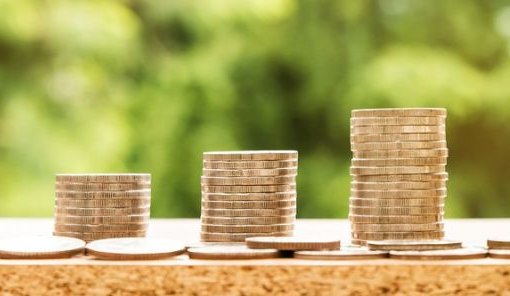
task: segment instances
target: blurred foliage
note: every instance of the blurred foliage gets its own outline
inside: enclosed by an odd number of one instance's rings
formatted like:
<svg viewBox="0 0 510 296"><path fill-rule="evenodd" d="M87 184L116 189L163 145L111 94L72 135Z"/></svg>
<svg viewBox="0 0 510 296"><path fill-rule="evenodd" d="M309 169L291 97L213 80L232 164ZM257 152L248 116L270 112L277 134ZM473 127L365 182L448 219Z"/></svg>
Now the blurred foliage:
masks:
<svg viewBox="0 0 510 296"><path fill-rule="evenodd" d="M0 216L50 216L53 210L54 174L58 172L149 172L153 174L153 217L198 217L200 209L201 151L236 149L299 149L300 165L298 184L300 217L347 217L349 191L349 118L351 109L368 107L441 106L449 109L448 127L450 184L447 213L449 217L508 217L510 126L507 121L510 115L510 2L498 0L440 1L411 0L347 1L248 0L190 1L70 1L0 0Z"/></svg>

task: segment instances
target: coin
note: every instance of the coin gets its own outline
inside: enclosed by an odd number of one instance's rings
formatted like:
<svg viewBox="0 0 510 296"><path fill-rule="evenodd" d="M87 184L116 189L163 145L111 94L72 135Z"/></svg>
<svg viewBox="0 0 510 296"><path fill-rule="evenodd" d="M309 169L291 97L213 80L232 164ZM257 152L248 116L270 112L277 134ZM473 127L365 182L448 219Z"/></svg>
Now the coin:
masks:
<svg viewBox="0 0 510 296"><path fill-rule="evenodd" d="M427 116L425 117L434 116L441 116L445 117L447 114L447 110L443 108L379 108L375 109L356 109L351 111L352 117L384 117L413 116Z"/></svg>
<svg viewBox="0 0 510 296"><path fill-rule="evenodd" d="M399 126L392 126L381 126L351 126L351 134L357 135L360 134L382 134L405 133L446 133L445 125L425 126L411 126L407 125Z"/></svg>
<svg viewBox="0 0 510 296"><path fill-rule="evenodd" d="M400 166L390 167L351 167L350 169L351 175L389 175L412 174L431 174L442 173L446 172L446 166L442 165L437 165L435 166L412 166L404 167Z"/></svg>
<svg viewBox="0 0 510 296"><path fill-rule="evenodd" d="M202 208L202 216L221 217L246 217L277 216L281 216L296 215L296 207L288 207L290 208L270 209L208 209Z"/></svg>
<svg viewBox="0 0 510 296"><path fill-rule="evenodd" d="M68 232L60 231L54 231L53 234L57 236L70 237L78 238L83 240L87 242L100 239L112 238L125 237L143 237L147 234L145 230L143 231L138 231L120 232L114 233L116 232L91 232L87 233L83 232L74 232L66 231Z"/></svg>
<svg viewBox="0 0 510 296"><path fill-rule="evenodd" d="M362 248L343 248L339 250L332 250L310 251L296 251L294 254L294 258L302 259L319 260L360 260L371 259L388 258L388 252L382 251L372 251Z"/></svg>
<svg viewBox="0 0 510 296"><path fill-rule="evenodd" d="M439 231L443 230L443 223L437 223L417 224L357 224L351 224L351 230L355 232L408 232L413 231L417 232L426 231Z"/></svg>
<svg viewBox="0 0 510 296"><path fill-rule="evenodd" d="M151 189L151 183L61 183L57 182L55 186L57 191L61 190L78 191L121 191L130 190Z"/></svg>
<svg viewBox="0 0 510 296"><path fill-rule="evenodd" d="M489 257L493 258L506 259L510 259L510 250L506 249L489 249L488 252Z"/></svg>
<svg viewBox="0 0 510 296"><path fill-rule="evenodd" d="M124 208L92 208L74 207L70 207L56 206L55 209L55 214L58 215L88 216L99 216L101 215L108 216L130 215L147 214L151 211L149 206L138 207Z"/></svg>
<svg viewBox="0 0 510 296"><path fill-rule="evenodd" d="M0 239L0 258L5 259L50 259L67 258L82 253L85 246L85 242L79 239L53 236L25 236L21 237L9 237Z"/></svg>
<svg viewBox="0 0 510 296"><path fill-rule="evenodd" d="M58 190L54 193L56 198L84 199L119 199L142 198L146 198L151 196L151 189L142 189L140 190L116 191L64 191Z"/></svg>
<svg viewBox="0 0 510 296"><path fill-rule="evenodd" d="M355 181L351 182L351 189L356 190L411 190L418 189L423 190L427 189L446 188L446 181L438 180L439 181L417 182L359 182Z"/></svg>
<svg viewBox="0 0 510 296"><path fill-rule="evenodd" d="M216 160L221 161L229 161L260 160L279 160L298 159L298 152L294 150L257 150L255 151L221 151L203 152L203 159L205 160L212 161Z"/></svg>
<svg viewBox="0 0 510 296"><path fill-rule="evenodd" d="M444 213L444 206L420 207L363 207L349 206L349 213L355 215L376 215L381 216L404 215L439 215Z"/></svg>
<svg viewBox="0 0 510 296"><path fill-rule="evenodd" d="M288 232L270 233L219 233L205 232L201 232L201 241L207 241L212 242L210 241L223 242L244 242L247 238L255 236L266 236L264 235L271 236L289 236L293 234L293 231L286 231Z"/></svg>
<svg viewBox="0 0 510 296"><path fill-rule="evenodd" d="M296 183L296 175L283 175L285 176L269 177L270 176L262 177L202 177L200 182L204 185L223 186L228 185L232 186L233 185L237 186L242 185L279 185L292 183Z"/></svg>
<svg viewBox="0 0 510 296"><path fill-rule="evenodd" d="M448 148L440 148L438 149L411 149L403 150L405 149L387 150L381 150L359 151L353 151L353 157L356 158L369 158L367 159L380 158L386 159L391 158L410 158L421 157L425 158L436 157L448 157Z"/></svg>
<svg viewBox="0 0 510 296"><path fill-rule="evenodd" d="M443 218L442 214L425 215L407 216L402 215L384 216L374 215L376 216L362 215L357 215L349 212L349 219L351 223L381 224L400 224L398 223L407 224L423 224L428 223L441 222Z"/></svg>
<svg viewBox="0 0 510 296"><path fill-rule="evenodd" d="M349 204L356 207L417 207L444 206L445 198L441 197L435 198L398 198L394 199L386 198L382 199L378 198L355 198L351 197L349 200Z"/></svg>
<svg viewBox="0 0 510 296"><path fill-rule="evenodd" d="M179 255L185 253L185 247L183 243L168 239L157 238L133 237L127 238L114 238L97 240L87 244L86 250L88 255L91 255L99 259L114 260L149 260L160 259Z"/></svg>
<svg viewBox="0 0 510 296"><path fill-rule="evenodd" d="M387 117L382 117L378 116L376 117L355 117L351 118L351 126L380 126L384 125L397 126L403 126L401 125L410 126L420 126L424 125L426 126L441 125L445 125L446 121L446 116L431 116L427 117L423 116L415 117L409 116Z"/></svg>
<svg viewBox="0 0 510 296"><path fill-rule="evenodd" d="M196 248L215 247L243 246L245 247L245 243L243 242L198 242L194 241L196 242L189 242L185 244L186 248L187 249Z"/></svg>
<svg viewBox="0 0 510 296"><path fill-rule="evenodd" d="M136 199L56 199L54 204L58 207L62 206L65 207L90 208L99 208L103 207L112 208L118 208L137 207L146 206L150 205L150 198L138 198Z"/></svg>
<svg viewBox="0 0 510 296"><path fill-rule="evenodd" d="M245 246L210 246L212 247L192 248L187 250L189 255L191 259L208 259L229 260L260 259L264 259L275 258L279 257L279 251L274 249L262 249L258 250L250 249Z"/></svg>
<svg viewBox="0 0 510 296"><path fill-rule="evenodd" d="M226 233L253 233L251 232L260 233L268 233L281 232L292 231L294 228L294 224L290 223L291 224L284 224L262 225L222 225L206 224L202 223L201 228L203 232Z"/></svg>
<svg viewBox="0 0 510 296"><path fill-rule="evenodd" d="M203 176L208 177L249 177L270 176L274 176L297 175L297 168L284 168L280 169L245 169L247 170L241 169L237 170L235 169L229 170L203 169Z"/></svg>
<svg viewBox="0 0 510 296"><path fill-rule="evenodd" d="M487 239L487 245L489 249L510 249L510 238L496 237L498 238L491 238Z"/></svg>
<svg viewBox="0 0 510 296"><path fill-rule="evenodd" d="M94 225L101 224L105 224L114 225L119 224L142 223L148 223L150 218L148 214L142 215L115 216L63 216L57 215L55 218L55 222L59 224L90 224Z"/></svg>
<svg viewBox="0 0 510 296"><path fill-rule="evenodd" d="M434 174L410 174L388 175L369 175L363 176L353 175L352 177L353 181L358 182L421 182L440 181L444 181L448 180L448 173L444 173Z"/></svg>
<svg viewBox="0 0 510 296"><path fill-rule="evenodd" d="M54 228L55 232L117 232L139 231L148 229L148 223L116 224L108 225L110 224L98 224L100 225L94 224L65 224L55 223Z"/></svg>
<svg viewBox="0 0 510 296"><path fill-rule="evenodd" d="M423 157L419 158L373 158L375 159L367 158L352 158L352 166L365 167L393 166L415 166L438 165L447 165L447 157Z"/></svg>
<svg viewBox="0 0 510 296"><path fill-rule="evenodd" d="M411 239L409 240L426 239L428 240L433 239L442 239L444 236L444 231L428 231L416 232L411 232L352 232L352 239L371 240L402 240Z"/></svg>
<svg viewBox="0 0 510 296"><path fill-rule="evenodd" d="M296 186L294 182L294 184L282 185L264 185L242 186L219 186L201 185L202 192L207 193L257 193L278 192L296 190Z"/></svg>
<svg viewBox="0 0 510 296"><path fill-rule="evenodd" d="M367 245L370 250L391 251L413 251L436 250L457 249L462 247L462 242L458 241L444 240L420 240L416 241L402 240L386 240L384 241L368 241Z"/></svg>
<svg viewBox="0 0 510 296"><path fill-rule="evenodd" d="M414 190L357 190L351 189L351 197L360 198L379 198L381 199L388 198L394 199L401 198L405 199L412 198L441 197L445 197L447 193L447 188L439 188L435 189L422 190L418 189Z"/></svg>
<svg viewBox="0 0 510 296"><path fill-rule="evenodd" d="M340 240L336 238L314 237L315 236L300 237L292 236L284 237L264 236L259 237L251 237L246 239L246 243L249 248L258 249L274 249L290 251L303 250L336 250L340 249Z"/></svg>
<svg viewBox="0 0 510 296"><path fill-rule="evenodd" d="M226 193L202 193L202 199L210 201L276 201L294 199L297 197L296 191L290 191L286 192L261 193L232 193L234 194Z"/></svg>
<svg viewBox="0 0 510 296"><path fill-rule="evenodd" d="M286 216L262 217L213 217L201 216L201 222L205 224L228 225L260 225L277 224L281 224L294 223L296 218L295 215L290 215Z"/></svg>
<svg viewBox="0 0 510 296"><path fill-rule="evenodd" d="M398 259L411 260L453 260L476 259L485 258L487 255L487 250L480 248L471 247L469 248L464 248L444 250L417 251L390 251L390 258Z"/></svg>
<svg viewBox="0 0 510 296"><path fill-rule="evenodd" d="M435 141L446 140L446 134L444 133L422 134L424 133L408 133L404 134L372 134L366 135L368 134L358 135L351 135L350 140L351 138L351 143L380 142L393 142L400 141L398 142L417 141Z"/></svg>
<svg viewBox="0 0 510 296"><path fill-rule="evenodd" d="M283 200L277 201L210 201L203 198L202 201L202 207L212 209L265 209L282 208L286 208L296 206L296 199Z"/></svg>
<svg viewBox="0 0 510 296"><path fill-rule="evenodd" d="M146 183L151 181L151 174L99 174L93 173L95 174L56 174L56 182L67 183L124 183Z"/></svg>
<svg viewBox="0 0 510 296"><path fill-rule="evenodd" d="M356 151L361 151L384 150L397 150L420 149L432 149L447 148L447 141L429 141L427 142L383 142L351 143L351 150Z"/></svg>
<svg viewBox="0 0 510 296"><path fill-rule="evenodd" d="M298 162L297 158L292 160L272 161L203 161L203 168L206 169L234 170L245 169L280 169L284 168L291 169L297 169Z"/></svg>

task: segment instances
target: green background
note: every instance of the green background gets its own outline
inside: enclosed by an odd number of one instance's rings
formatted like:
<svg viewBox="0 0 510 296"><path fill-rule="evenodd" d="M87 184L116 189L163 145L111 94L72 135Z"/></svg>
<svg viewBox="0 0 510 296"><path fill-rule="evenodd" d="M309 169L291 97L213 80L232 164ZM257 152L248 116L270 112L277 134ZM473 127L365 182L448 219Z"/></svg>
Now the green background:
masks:
<svg viewBox="0 0 510 296"><path fill-rule="evenodd" d="M236 149L299 149L298 217L346 217L348 211L350 146L349 141L349 116L352 108L425 106L448 108L449 182L447 217L503 217L509 214L510 74L510 1L427 1L423 0L339 1L252 0L246 1L79 1L0 0L0 216L51 216L53 211L54 174L60 172L149 172L153 174L152 215L156 217L198 217L200 210L201 151Z"/></svg>

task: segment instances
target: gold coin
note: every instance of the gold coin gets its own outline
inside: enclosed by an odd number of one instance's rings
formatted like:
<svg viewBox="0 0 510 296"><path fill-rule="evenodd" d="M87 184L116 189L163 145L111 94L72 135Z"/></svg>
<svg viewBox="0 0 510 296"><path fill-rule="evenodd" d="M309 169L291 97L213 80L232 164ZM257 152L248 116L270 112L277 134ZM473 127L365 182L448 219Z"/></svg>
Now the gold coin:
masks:
<svg viewBox="0 0 510 296"><path fill-rule="evenodd" d="M352 166L365 167L383 167L390 166L388 167L401 166L419 166L442 165L447 165L447 157L424 157L422 158L382 158L368 159L352 158Z"/></svg>
<svg viewBox="0 0 510 296"><path fill-rule="evenodd" d="M394 216L380 216L358 215L350 213L349 215L349 219L351 223L357 223L380 224L419 224L439 222L443 221L443 215L439 214L414 216L392 215Z"/></svg>
<svg viewBox="0 0 510 296"><path fill-rule="evenodd" d="M215 201L274 201L294 199L298 197L296 191L289 191L287 192L260 193L231 193L233 194L227 193L202 193L202 197L204 200Z"/></svg>
<svg viewBox="0 0 510 296"><path fill-rule="evenodd" d="M351 138L351 143L380 142L397 142L420 141L446 141L446 134L442 133L425 134L421 133L408 133L404 134L384 134L362 135L351 135L350 140Z"/></svg>
<svg viewBox="0 0 510 296"><path fill-rule="evenodd" d="M351 189L356 190L418 190L416 189L422 190L440 188L446 188L446 181L440 180L439 181L417 182L355 182L357 181L351 182Z"/></svg>
<svg viewBox="0 0 510 296"><path fill-rule="evenodd" d="M275 249L287 251L306 250L336 250L340 249L340 240L336 238L314 237L315 236L299 237L292 236L284 237L263 236L259 237L251 237L246 239L246 243L249 248L256 249Z"/></svg>
<svg viewBox="0 0 510 296"><path fill-rule="evenodd" d="M256 151L225 151L203 152L203 159L209 161L235 161L258 160L281 160L298 159L298 151L292 150L258 150Z"/></svg>
<svg viewBox="0 0 510 296"><path fill-rule="evenodd" d="M382 126L386 125L393 126L423 126L446 125L446 116L431 116L427 117L423 116L415 117L409 116L387 117L379 117L352 117L350 123L351 121L351 126Z"/></svg>
<svg viewBox="0 0 510 296"><path fill-rule="evenodd" d="M278 176L293 175L297 175L297 168L284 168L282 169L255 169L223 170L207 169L203 169L203 176L206 177L249 177L272 176Z"/></svg>
<svg viewBox="0 0 510 296"><path fill-rule="evenodd" d="M203 193L255 193L282 192L287 191L296 190L296 184L289 184L287 185L265 185L243 186L216 186L202 185L201 187Z"/></svg>
<svg viewBox="0 0 510 296"><path fill-rule="evenodd" d="M432 174L409 174L387 175L369 175L363 176L353 175L352 177L353 181L358 182L419 182L442 181L448 181L448 173L444 173Z"/></svg>
<svg viewBox="0 0 510 296"><path fill-rule="evenodd" d="M201 232L201 240L205 242L244 242L248 238L254 236L262 236L266 235L271 236L289 236L293 234L293 231L286 231L288 232L270 233L219 233L205 232Z"/></svg>
<svg viewBox="0 0 510 296"><path fill-rule="evenodd" d="M446 172L446 166L442 165L438 165L436 166L413 166L403 167L399 166L393 167L351 167L350 170L351 175L389 175L412 174L433 174L442 173Z"/></svg>
<svg viewBox="0 0 510 296"><path fill-rule="evenodd" d="M489 249L488 252L489 257L493 258L504 259L510 259L510 250L504 249Z"/></svg>
<svg viewBox="0 0 510 296"><path fill-rule="evenodd" d="M202 207L210 209L265 209L282 208L286 208L296 206L296 199L294 199L275 201L210 201L206 199L202 199Z"/></svg>
<svg viewBox="0 0 510 296"><path fill-rule="evenodd" d="M203 168L206 169L235 170L246 169L280 169L284 168L293 169L297 169L298 163L297 158L292 160L272 161L203 161Z"/></svg>
<svg viewBox="0 0 510 296"><path fill-rule="evenodd" d="M57 183L150 183L151 179L151 174L57 174L56 179Z"/></svg>
<svg viewBox="0 0 510 296"><path fill-rule="evenodd" d="M70 216L60 215L55 216L55 222L59 224L90 224L94 225L103 224L118 224L141 223L148 223L150 218L151 217L147 214L143 215L139 215L117 216L76 216L68 215Z"/></svg>
<svg viewBox="0 0 510 296"><path fill-rule="evenodd" d="M21 237L18 236L14 237L7 237L0 240L0 258L5 259L50 259L67 258L82 253L85 247L85 242L81 239L52 236L25 236Z"/></svg>
<svg viewBox="0 0 510 296"><path fill-rule="evenodd" d="M211 247L191 248L187 250L189 255L191 259L201 259L234 260L259 259L264 259L275 258L279 257L279 251L274 249L264 249L258 250L250 249L245 246L209 246Z"/></svg>
<svg viewBox="0 0 510 296"><path fill-rule="evenodd" d="M148 223L117 224L113 225L103 224L98 225L88 224L65 224L55 223L54 228L55 232L86 232L84 233L91 232L122 232L137 231L146 230L148 227Z"/></svg>
<svg viewBox="0 0 510 296"><path fill-rule="evenodd" d="M390 253L383 251L372 251L362 248L354 248L343 248L339 250L330 250L308 251L298 251L294 252L294 258L300 259L319 260L359 260L372 259L387 258Z"/></svg>
<svg viewBox="0 0 510 296"><path fill-rule="evenodd" d="M406 232L437 231L441 231L444 227L443 223L437 223L421 224L351 224L351 230L354 232Z"/></svg>
<svg viewBox="0 0 510 296"><path fill-rule="evenodd" d="M116 232L94 232L90 233L80 232L68 232L54 231L53 234L57 236L72 237L81 239L88 242L100 239L114 238L123 237L143 237L146 235L146 231L144 230L142 231L138 231L120 232L114 233Z"/></svg>
<svg viewBox="0 0 510 296"><path fill-rule="evenodd" d="M349 206L349 213L355 215L377 215L382 216L405 215L440 215L444 214L444 206L420 207L361 207Z"/></svg>
<svg viewBox="0 0 510 296"><path fill-rule="evenodd" d="M427 117L434 116L441 116L445 117L447 114L447 110L443 108L380 108L376 109L356 109L351 111L351 117L388 117L411 116L416 117L423 116Z"/></svg>
<svg viewBox="0 0 510 296"><path fill-rule="evenodd" d="M422 149L432 149L447 148L447 141L430 141L428 142L382 142L376 143L372 142L364 143L351 143L351 151L360 151L383 150L399 150Z"/></svg>
<svg viewBox="0 0 510 296"><path fill-rule="evenodd" d="M498 237L494 238L491 238L487 239L487 245L489 249L510 249L510 238Z"/></svg>
<svg viewBox="0 0 510 296"><path fill-rule="evenodd" d="M355 198L351 197L349 200L349 205L357 207L421 207L440 206L444 206L445 198L441 197L437 198L398 198L394 199L386 198L382 199L378 198Z"/></svg>
<svg viewBox="0 0 510 296"><path fill-rule="evenodd" d="M55 209L55 213L57 216L61 215L84 216L120 216L129 215L150 214L150 207L148 206L137 207L125 208L92 208L74 207L70 207L57 206Z"/></svg>
<svg viewBox="0 0 510 296"><path fill-rule="evenodd" d="M399 198L407 199L416 198L439 197L445 197L447 193L447 188L440 188L436 189L421 190L419 189L413 190L351 190L351 197L360 198L390 198L394 199Z"/></svg>
<svg viewBox="0 0 510 296"><path fill-rule="evenodd" d="M204 185L223 186L236 186L243 185L247 186L260 185L280 185L292 183L296 183L296 175L283 175L285 176L269 177L270 176L262 177L202 177L200 182Z"/></svg>
<svg viewBox="0 0 510 296"><path fill-rule="evenodd" d="M208 209L202 208L201 212L203 216L218 217L265 217L296 215L296 207L288 207L290 208L270 209Z"/></svg>
<svg viewBox="0 0 510 296"><path fill-rule="evenodd" d="M56 190L59 191L120 191L135 190L146 189L151 189L151 183L56 183Z"/></svg>
<svg viewBox="0 0 510 296"><path fill-rule="evenodd" d="M201 223L201 228L203 232L224 233L266 233L283 232L292 231L294 228L294 224L285 224L263 225L221 225L205 224Z"/></svg>
<svg viewBox="0 0 510 296"><path fill-rule="evenodd" d="M462 242L458 241L442 240L420 240L416 241L402 240L385 240L383 241L368 241L367 243L369 250L392 251L415 251L436 250L457 249L462 247Z"/></svg>
<svg viewBox="0 0 510 296"><path fill-rule="evenodd" d="M388 150L381 150L359 151L353 151L353 158L370 158L368 159L381 158L385 159L392 158L411 158L420 157L424 158L437 157L448 157L448 148L440 148L438 149L426 149Z"/></svg>
<svg viewBox="0 0 510 296"><path fill-rule="evenodd" d="M417 251L390 251L390 258L408 260L455 260L478 259L485 258L487 255L487 250L480 248L471 247L469 248L464 248L444 250Z"/></svg>
<svg viewBox="0 0 510 296"><path fill-rule="evenodd" d="M431 239L442 239L444 236L444 231L426 231L418 232L413 231L409 232L351 232L353 239L369 240L402 240L409 239L413 240L424 239L430 240Z"/></svg>
<svg viewBox="0 0 510 296"><path fill-rule="evenodd" d="M215 217L201 216L201 222L206 224L227 225L258 225L281 224L294 223L296 219L295 215L290 215L286 216L262 217Z"/></svg>
<svg viewBox="0 0 510 296"><path fill-rule="evenodd" d="M140 190L118 191L72 191L64 191L58 190L54 193L56 198L60 198L67 199L67 198L74 199L119 199L142 198L146 198L151 196L151 189L142 189Z"/></svg>
<svg viewBox="0 0 510 296"><path fill-rule="evenodd" d="M439 133L443 134L446 133L445 125L427 126L413 126L405 125L403 126L351 126L350 130L352 135L369 134L385 134L404 133L402 134L409 133Z"/></svg>
<svg viewBox="0 0 510 296"><path fill-rule="evenodd" d="M139 207L146 206L150 205L150 198L139 198L135 199L55 199L55 206L60 207L90 208L99 208L103 207L108 208L116 208Z"/></svg>
<svg viewBox="0 0 510 296"><path fill-rule="evenodd" d="M161 259L179 255L185 253L185 247L183 243L168 239L155 238L135 237L136 238L128 237L124 238L116 238L97 240L86 245L87 255L91 255L99 259L112 260L148 260Z"/></svg>

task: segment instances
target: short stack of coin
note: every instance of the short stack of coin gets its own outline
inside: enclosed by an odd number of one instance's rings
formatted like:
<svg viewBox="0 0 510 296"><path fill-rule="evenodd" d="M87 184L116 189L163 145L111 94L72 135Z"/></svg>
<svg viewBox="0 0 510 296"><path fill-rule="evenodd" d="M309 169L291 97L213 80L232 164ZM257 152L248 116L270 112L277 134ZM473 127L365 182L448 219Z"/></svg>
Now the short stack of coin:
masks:
<svg viewBox="0 0 510 296"><path fill-rule="evenodd" d="M275 150L277 151L233 151L203 152L203 175L201 179L202 198L201 219L201 240L205 242L243 242L246 238L256 236L289 236L293 234L296 211L296 181L298 161L298 151Z"/></svg>
<svg viewBox="0 0 510 296"><path fill-rule="evenodd" d="M445 128L446 110L437 108L405 108L403 109L367 109L353 110L351 120L351 148L353 155L351 170L352 177L349 215L351 226L353 243L363 245L370 240L421 240L442 239L444 235L443 222L447 177L446 167L448 153Z"/></svg>
<svg viewBox="0 0 510 296"><path fill-rule="evenodd" d="M151 187L151 174L57 174L56 179L55 206L55 218L54 235L79 238L86 241L101 239L121 237L145 237L150 215Z"/></svg>

